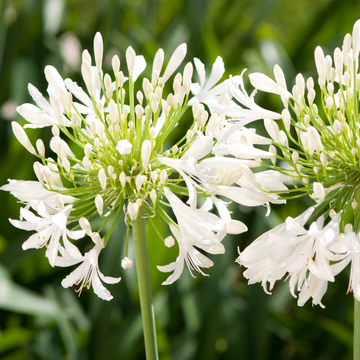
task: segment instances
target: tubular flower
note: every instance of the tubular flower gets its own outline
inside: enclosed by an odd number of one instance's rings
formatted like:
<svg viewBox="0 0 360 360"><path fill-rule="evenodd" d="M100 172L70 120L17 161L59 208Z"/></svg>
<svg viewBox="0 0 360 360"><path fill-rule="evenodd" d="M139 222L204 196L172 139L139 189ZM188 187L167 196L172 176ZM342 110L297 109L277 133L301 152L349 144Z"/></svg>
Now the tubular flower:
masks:
<svg viewBox="0 0 360 360"><path fill-rule="evenodd" d="M319 219L309 225L309 230L302 229L300 233L289 232L289 228L284 224L263 235L242 252L237 260L242 265L248 268L244 273L249 279L249 283L262 282L263 286L269 281L271 289L274 283L287 273L290 280L290 291L295 296L295 284L300 292L298 304L303 305L309 298L313 298L313 303L322 305L321 300L327 289L327 282L335 280L335 276L351 262L351 271L348 291L354 291L355 298L360 301L359 287L357 283L360 220L358 204L360 197L359 163L360 159L359 120L360 75L358 66L359 33L360 19L354 26L353 35L347 34L344 39L342 48L336 48L332 57L328 55L318 46L315 50L315 63L317 71L319 89L315 89L315 82L311 77L305 80L301 74L297 74L291 94L287 89L284 74L277 64L274 69L275 81L262 74L256 73L249 76L253 86L260 90L280 95L285 108L281 115L284 130L280 130L280 124L269 118L263 122L271 140L269 152L274 153L271 162L262 161L262 165L283 176L293 179L293 188L289 190L285 189L281 185L272 189L271 194L275 191L279 201L296 197L309 196L316 201L313 216ZM315 103L321 104L321 110Z"/></svg>
<svg viewBox="0 0 360 360"><path fill-rule="evenodd" d="M192 84L193 63L186 64L182 74L177 71L186 56L186 44L179 45L163 71L164 53L161 48L155 55L150 79L140 77L146 66L145 59L129 47L125 53L126 64L121 64L117 55L112 58L112 72L106 73L102 70L103 46L101 35L97 33L94 40L95 66L88 50L83 51L81 72L85 86L81 87L70 79L64 79L52 65L45 68L45 76L48 83L49 101L33 85L29 85L29 91L37 106L30 104L20 105L17 110L28 122L23 128L51 127L50 148L55 155L48 157L43 142L39 139L34 148L21 125L13 123L14 133L24 147L39 159L33 165L38 182L12 181L1 189L8 191L25 203L25 208L20 211L24 221L10 220L14 225L22 229L38 231L24 244L24 248L48 246L47 255L52 265L67 266L82 263L62 284L67 287L77 283L81 284L79 292L92 284L96 293L102 298L110 299L111 295L100 286L100 279L107 282L98 269L97 260L101 250L107 243L115 226L106 227L109 231L101 235L103 240L95 242L95 247L84 255L66 238L74 235L69 229L84 228L78 234L93 236L104 229L105 223L118 220L123 212L128 229L141 213L150 220L154 214L160 214L168 224L179 245L180 254L175 263L159 269L174 272L165 283L171 283L180 276L184 263L203 274L202 267L209 267L213 262L199 252L222 253L224 248L221 242L227 233L239 233L246 230L246 225L232 219L224 204L216 196L225 196L242 204L253 206L278 201L277 194L268 194L260 181L240 182L243 177L256 179L250 168L260 165L261 158L273 158L273 153L254 148L254 144L269 143L268 139L256 135L254 130L242 128L243 124L268 116L274 120L281 115L262 109L245 93L240 76L218 83L224 72L222 58L217 58L208 81L201 60L194 60L201 84ZM169 145L167 140L187 111L192 114L192 123L177 143ZM207 197L217 207L220 217L205 210L197 209L197 196ZM230 101L242 122L235 123L226 116L234 116L220 112ZM97 216L103 220L101 227L92 232L90 223ZM171 205L178 223L172 221L163 207ZM126 249L124 268L129 268L132 263ZM172 91L165 95L165 85L172 80ZM187 206L174 194L188 196ZM163 240L167 247L175 242L171 236Z"/></svg>

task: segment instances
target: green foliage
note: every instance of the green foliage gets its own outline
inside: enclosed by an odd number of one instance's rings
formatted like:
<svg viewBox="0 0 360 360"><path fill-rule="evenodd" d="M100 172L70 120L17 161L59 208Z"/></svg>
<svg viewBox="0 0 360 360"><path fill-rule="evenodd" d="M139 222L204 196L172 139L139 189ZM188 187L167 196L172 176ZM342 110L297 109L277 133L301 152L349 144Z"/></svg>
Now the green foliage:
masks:
<svg viewBox="0 0 360 360"><path fill-rule="evenodd" d="M246 67L248 72L261 71L271 76L273 64L280 63L289 79L293 79L298 71L309 77L315 73L313 54L316 45L322 45L330 52L341 44L344 34L351 31L360 9L360 4L350 0L291 1L283 0L150 0L92 0L2 0L0 4L0 160L1 166L0 183L5 184L8 178L34 180L32 168L33 158L17 142L11 132L10 120L23 121L15 114L15 106L32 101L27 93L27 83L31 82L45 94L46 84L43 69L48 64L55 65L64 77L70 76L82 84L78 57L71 64L62 50L64 40L74 35L81 47L92 49L92 40L96 30L102 33L107 54L119 53L124 64L124 51L129 45L150 60L161 46L167 55L181 42L188 42L187 61L197 56L210 67L218 54L224 58L227 74L237 75ZM235 262L237 245L242 249L264 231L277 224L287 216L300 214L304 204L298 203L286 208L276 207L269 218L265 218L265 209L246 209L231 205L236 216L247 224L249 231L238 237L228 237L225 241L226 255L214 256L215 266L209 270L210 278L192 279L186 270L177 283L167 287L160 285L167 275L159 272L156 267L176 260L177 250L164 247L151 225L147 229L160 358L167 360L208 359L247 359L251 360L290 359L351 360L353 313L352 295L345 296L348 278L341 273L322 300L327 309L312 308L310 303L299 309L283 283L276 286L271 297L266 295L259 284L248 286ZM91 291L83 293L79 299L71 289L63 289L59 283L72 269L49 267L42 250L21 250L21 244L29 235L10 226L7 218L18 218L19 206L9 193L1 193L0 264L0 359L5 360L44 359L144 359L144 352L135 267L125 271L119 266L125 250L124 234L127 230L121 218L107 248L100 257L100 267L106 275L123 276L120 284L109 287L115 298L110 302L101 301ZM27 131L33 144L39 136L47 143L51 136L49 129ZM259 94L257 98L276 111L281 107L271 96L265 98ZM159 218L155 216L154 220L161 232L166 232ZM110 70L109 57L105 58L105 69ZM134 260L133 250L130 246L129 253Z"/></svg>

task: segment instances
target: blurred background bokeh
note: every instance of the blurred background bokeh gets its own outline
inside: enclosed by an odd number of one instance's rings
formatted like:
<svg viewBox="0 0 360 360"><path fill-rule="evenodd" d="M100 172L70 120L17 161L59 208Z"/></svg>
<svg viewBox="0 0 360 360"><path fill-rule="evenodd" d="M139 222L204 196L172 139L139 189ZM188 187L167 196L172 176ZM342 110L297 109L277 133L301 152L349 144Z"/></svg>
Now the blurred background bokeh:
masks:
<svg viewBox="0 0 360 360"><path fill-rule="evenodd" d="M26 84L33 83L43 93L47 92L43 69L47 64L54 65L64 77L71 77L82 85L79 69L82 49L87 48L92 53L93 36L98 30L103 34L105 51L105 71L110 71L109 60L115 52L122 58L129 44L150 62L159 46L163 48L168 57L178 44L188 43L187 61L199 57L209 69L218 55L223 57L227 76L239 74L246 67L248 72L260 71L272 76L272 68L277 62L284 69L290 89L297 73L302 72L305 77L315 75L313 56L316 45L322 45L326 54L331 54L336 46L341 46L344 34L351 32L354 23L360 15L360 2L352 0L149 0L0 0L0 184L5 184L8 179L36 180L32 168L35 159L16 140L11 131L11 120L26 123L16 114L16 106L31 101ZM246 234L225 238L226 255L212 256L215 264L209 271L210 277L192 279L187 270L175 284L165 287L160 284L168 276L156 270L156 265L164 265L175 259L177 250L164 247L152 227L148 228L149 251L160 360L195 360L230 359L250 360L291 359L346 360L352 358L353 295L346 295L348 276L342 272L331 285L323 299L326 308L313 307L310 302L300 309L289 293L287 284L278 283L271 296L266 295L259 284L249 286L235 260L238 246L242 249L260 234L284 220L289 215L297 216L305 207L304 203L294 202L285 207L274 207L270 216L265 218L266 208L248 209L232 205L235 216L246 223L249 229ZM124 251L124 223L120 221L108 247L100 256L100 267L105 275L122 276L122 282L108 287L115 298L109 302L100 300L92 291L83 291L80 298L72 289L63 289L59 283L71 270L50 267L42 250L22 251L21 244L30 234L13 228L7 218L18 218L20 205L9 193L0 192L0 359L5 360L42 359L61 360L145 359L135 268L124 271L120 266ZM259 103L276 111L282 111L277 97L257 94ZM49 129L27 131L33 143L40 137L47 141L52 137ZM167 231L156 218L159 228Z"/></svg>

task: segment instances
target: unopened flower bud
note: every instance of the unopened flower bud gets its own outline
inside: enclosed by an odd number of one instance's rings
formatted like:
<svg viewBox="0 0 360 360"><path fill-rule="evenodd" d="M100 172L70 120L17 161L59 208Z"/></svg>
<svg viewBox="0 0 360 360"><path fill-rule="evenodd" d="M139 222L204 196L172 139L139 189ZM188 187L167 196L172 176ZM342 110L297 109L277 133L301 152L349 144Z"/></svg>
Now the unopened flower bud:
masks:
<svg viewBox="0 0 360 360"><path fill-rule="evenodd" d="M104 169L102 168L101 168L98 173L98 178L101 186L104 191L106 187L106 174Z"/></svg>
<svg viewBox="0 0 360 360"><path fill-rule="evenodd" d="M138 174L135 180L135 184L138 191L140 190L143 184L143 178L141 174Z"/></svg>
<svg viewBox="0 0 360 360"><path fill-rule="evenodd" d="M100 216L101 215L103 214L103 199L101 195L99 194L97 194L95 198L95 205L97 210Z"/></svg>
<svg viewBox="0 0 360 360"><path fill-rule="evenodd" d="M115 77L118 77L120 69L120 60L118 56L116 55L114 55L112 59L112 66L114 73Z"/></svg>
<svg viewBox="0 0 360 360"><path fill-rule="evenodd" d="M14 134L17 139L21 144L24 147L31 153L34 154L36 154L36 152L29 139L25 131L24 130L17 122L13 121L12 124L12 129Z"/></svg>
<svg viewBox="0 0 360 360"><path fill-rule="evenodd" d="M299 155L298 152L294 151L293 151L292 155L292 159L294 163L295 165L299 159Z"/></svg>
<svg viewBox="0 0 360 360"><path fill-rule="evenodd" d="M127 209L131 220L135 220L137 217L139 208L136 202L134 203L129 202L128 207L128 209Z"/></svg>
<svg viewBox="0 0 360 360"><path fill-rule="evenodd" d="M91 226L89 221L84 217L81 217L79 220L79 224L81 228L85 231L87 235L91 236L92 234Z"/></svg>
<svg viewBox="0 0 360 360"><path fill-rule="evenodd" d="M124 140L120 140L116 146L116 150L122 155L126 155L131 153L132 148L132 144L126 139L122 139ZM130 124L129 122L129 126L130 128Z"/></svg>
<svg viewBox="0 0 360 360"><path fill-rule="evenodd" d="M313 185L313 189L315 197L320 201L324 200L325 196L325 192L324 188L322 184L318 182L314 182Z"/></svg>
<svg viewBox="0 0 360 360"><path fill-rule="evenodd" d="M167 172L164 168L163 170L161 170L160 174L160 178L159 185L163 185L165 182L167 178Z"/></svg>
<svg viewBox="0 0 360 360"><path fill-rule="evenodd" d="M132 267L133 262L130 258L126 257L122 259L121 264L121 265L123 269L128 269Z"/></svg>
<svg viewBox="0 0 360 360"><path fill-rule="evenodd" d="M41 157L45 157L45 147L43 141L41 139L37 139L36 143L36 147L38 152Z"/></svg>
<svg viewBox="0 0 360 360"><path fill-rule="evenodd" d="M151 201L155 204L157 199L157 194L155 189L152 189L150 193L150 197Z"/></svg>
<svg viewBox="0 0 360 360"><path fill-rule="evenodd" d="M166 247L170 248L171 247L175 244L175 240L174 240L173 236L169 236L166 238L165 239L164 243Z"/></svg>

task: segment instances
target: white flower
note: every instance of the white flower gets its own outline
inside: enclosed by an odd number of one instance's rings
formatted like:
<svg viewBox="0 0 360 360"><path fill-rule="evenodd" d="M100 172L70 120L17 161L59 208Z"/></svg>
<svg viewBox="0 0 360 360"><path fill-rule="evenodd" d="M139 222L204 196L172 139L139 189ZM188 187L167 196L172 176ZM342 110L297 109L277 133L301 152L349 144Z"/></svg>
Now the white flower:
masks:
<svg viewBox="0 0 360 360"><path fill-rule="evenodd" d="M228 89L228 85L226 81L217 86L215 86L217 82L221 79L225 71L224 63L222 59L219 55L215 61L213 65L211 73L207 81L205 83L205 69L204 65L198 58L194 58L194 63L196 68L200 83L191 83L191 92L196 96L192 99L196 99L200 102L206 102L207 100L219 95ZM194 100L193 100L189 102L190 106Z"/></svg>
<svg viewBox="0 0 360 360"><path fill-rule="evenodd" d="M200 269L207 268L213 265L213 262L195 248L196 247L212 254L220 254L225 252L225 247L220 243L226 234L226 228L224 223L215 215L199 209L193 209L182 203L180 199L173 194L170 190L164 188L164 192L174 212L178 222L179 228L171 224L170 229L177 241L179 246L179 255L175 262L169 264L164 266L158 266L158 269L163 272L174 271L163 284L168 285L172 283L178 279L182 273L185 261L192 276L192 269L204 275L206 274Z"/></svg>
<svg viewBox="0 0 360 360"><path fill-rule="evenodd" d="M75 231L71 231L66 228L67 223L67 219L72 209L72 205L69 205L60 210L53 215L50 214L45 203L41 202L38 205L37 211L40 217L35 216L31 211L23 208L20 209L20 214L26 220L22 221L9 219L12 225L20 229L29 231L36 230L37 232L29 237L23 244L23 249L26 250L32 248L40 248L47 246L46 255L51 266L55 266L55 262L60 246L60 237L62 236L65 249L71 254L77 254L78 252L77 248L67 239L67 236L75 240L81 238L85 235L85 231L81 230Z"/></svg>
<svg viewBox="0 0 360 360"><path fill-rule="evenodd" d="M84 287L88 288L92 285L94 291L102 300L111 300L113 297L109 291L103 286L102 281L108 284L113 284L118 283L122 277L116 278L103 275L99 269L98 260L99 255L103 247L103 241L97 234L91 237L96 245L93 248L82 257L82 256L75 259L66 259L66 257L58 258L56 262L56 266L68 266L82 262L79 266L64 279L61 284L65 288L75 285L80 285L78 289L76 290L80 295Z"/></svg>
<svg viewBox="0 0 360 360"><path fill-rule="evenodd" d="M54 207L56 206L56 198L60 198L64 204L74 202L75 198L71 196L67 196L62 194L55 191L50 191L46 189L43 185L36 181L28 181L16 180L8 179L9 184L3 185L0 189L5 191L9 191L10 193L21 201L27 203L33 204L34 202L38 202L42 201ZM65 188L52 187L55 190L65 190Z"/></svg>

